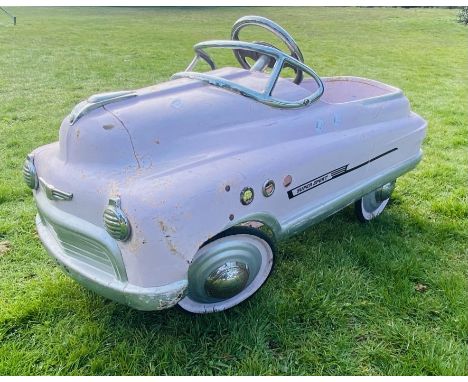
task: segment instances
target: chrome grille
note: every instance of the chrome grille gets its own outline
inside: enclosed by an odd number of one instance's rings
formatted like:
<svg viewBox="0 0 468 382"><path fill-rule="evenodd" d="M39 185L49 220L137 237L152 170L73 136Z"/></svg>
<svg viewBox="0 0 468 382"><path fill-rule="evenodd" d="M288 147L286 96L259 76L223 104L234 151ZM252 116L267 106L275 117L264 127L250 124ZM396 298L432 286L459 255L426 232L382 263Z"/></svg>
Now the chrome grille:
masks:
<svg viewBox="0 0 468 382"><path fill-rule="evenodd" d="M41 218L46 225L62 249L65 255L84 263L92 267L117 277L118 276L111 260L112 254L108 252L107 248L97 241L81 234L55 224L42 215Z"/></svg>

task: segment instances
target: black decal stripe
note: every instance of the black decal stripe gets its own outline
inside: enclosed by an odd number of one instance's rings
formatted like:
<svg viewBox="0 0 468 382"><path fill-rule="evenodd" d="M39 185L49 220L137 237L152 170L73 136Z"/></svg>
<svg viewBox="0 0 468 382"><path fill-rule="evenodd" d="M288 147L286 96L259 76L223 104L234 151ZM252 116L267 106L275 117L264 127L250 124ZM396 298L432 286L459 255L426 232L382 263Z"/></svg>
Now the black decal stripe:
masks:
<svg viewBox="0 0 468 382"><path fill-rule="evenodd" d="M394 148L390 150L371 159L356 166L346 171L349 172L353 171L370 163L388 154L397 150L399 148Z"/></svg>
<svg viewBox="0 0 468 382"><path fill-rule="evenodd" d="M328 179L321 182L315 185L309 187L294 195L293 191L298 189L307 184L313 183L316 180L320 178L329 174L331 173L327 173L314 179L300 186L299 186L292 190L288 191L288 195L289 199L290 199L301 194L319 186L328 182L344 174L344 173L341 174L336 176L332 176Z"/></svg>
<svg viewBox="0 0 468 382"><path fill-rule="evenodd" d="M288 198L291 199L303 193L311 190L334 179L351 172L356 170L374 161L399 149L398 148L394 148L377 156L354 167L347 169L349 165L345 165L336 169L319 176L292 189L287 192ZM324 180L315 184L314 184L318 179L329 176L330 175L329 179ZM293 193L298 190L301 190L295 194Z"/></svg>
<svg viewBox="0 0 468 382"><path fill-rule="evenodd" d="M338 169L331 171L331 175L334 176L338 175L342 173L346 172L347 166L349 165L344 165L346 166L343 166Z"/></svg>

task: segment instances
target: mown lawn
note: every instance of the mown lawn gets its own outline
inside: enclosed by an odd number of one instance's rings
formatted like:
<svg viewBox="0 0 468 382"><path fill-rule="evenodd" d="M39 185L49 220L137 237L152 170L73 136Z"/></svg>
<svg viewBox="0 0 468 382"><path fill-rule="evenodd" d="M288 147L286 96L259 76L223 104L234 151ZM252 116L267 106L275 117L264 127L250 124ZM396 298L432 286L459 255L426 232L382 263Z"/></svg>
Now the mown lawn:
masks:
<svg viewBox="0 0 468 382"><path fill-rule="evenodd" d="M19 18L15 28L5 16L0 14L0 374L221 374L468 374L468 199L468 29L456 23L456 10L436 9L324 8L221 8L154 9L148 8L7 8ZM184 68L192 57L192 44L212 38L228 38L233 21L245 14L261 14L279 22L297 39L307 62L322 76L349 74L377 79L403 88L415 111L430 121L424 146L425 158L417 169L398 180L393 203L379 219L369 225L360 225L349 208L280 245L275 271L263 289L248 302L228 312L205 316L191 316L178 309L149 313L138 312L96 296L61 273L39 243L34 226L35 207L29 189L23 184L20 171L25 155L37 146L57 140L60 121L78 101L96 92L140 87L169 79L171 74Z"/></svg>

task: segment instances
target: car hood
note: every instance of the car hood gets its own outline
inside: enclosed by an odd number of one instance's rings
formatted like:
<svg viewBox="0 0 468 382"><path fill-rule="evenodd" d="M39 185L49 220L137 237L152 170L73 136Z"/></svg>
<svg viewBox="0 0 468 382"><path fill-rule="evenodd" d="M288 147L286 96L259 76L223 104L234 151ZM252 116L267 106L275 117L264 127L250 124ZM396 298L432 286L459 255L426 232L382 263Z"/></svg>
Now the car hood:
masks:
<svg viewBox="0 0 468 382"><path fill-rule="evenodd" d="M88 161L112 165L127 165L139 167L152 167L157 171L164 172L225 156L271 145L283 143L289 139L294 139L298 129L275 130L275 134L271 134L272 125L290 118L298 118L304 110L276 109L234 93L190 79L178 79L135 91L137 96L118 102L109 104L91 112L70 126L67 119L62 125L60 141L62 150L68 161ZM262 73L232 68L224 68L210 73L224 77L260 92L270 77ZM284 99L299 99L308 96L308 91L288 80L280 78L275 89L275 96Z"/></svg>

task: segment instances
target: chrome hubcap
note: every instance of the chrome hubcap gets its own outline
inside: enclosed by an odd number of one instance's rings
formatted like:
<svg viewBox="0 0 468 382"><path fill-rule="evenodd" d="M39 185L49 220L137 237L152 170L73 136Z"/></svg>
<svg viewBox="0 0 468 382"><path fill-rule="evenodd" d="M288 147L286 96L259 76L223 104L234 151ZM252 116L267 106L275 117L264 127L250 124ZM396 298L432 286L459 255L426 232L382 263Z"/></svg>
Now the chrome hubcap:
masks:
<svg viewBox="0 0 468 382"><path fill-rule="evenodd" d="M242 291L245 287L249 278L249 272L247 264L236 261L230 261L225 263L210 273L205 283L205 290L209 296L219 299L224 299L232 297Z"/></svg>
<svg viewBox="0 0 468 382"><path fill-rule="evenodd" d="M363 221L369 221L373 219L379 215L384 209L388 203L390 197L395 187L396 180L387 183L371 192L363 196L356 206L358 213L358 217Z"/></svg>
<svg viewBox="0 0 468 382"><path fill-rule="evenodd" d="M393 181L382 186L370 193L363 197L363 207L366 212L371 213L377 210L381 206L383 202L390 198L391 194L395 187L395 182Z"/></svg>
<svg viewBox="0 0 468 382"><path fill-rule="evenodd" d="M389 198L395 188L396 182L394 181L384 185L378 189L376 191L376 199L378 202L382 202Z"/></svg>
<svg viewBox="0 0 468 382"><path fill-rule="evenodd" d="M257 291L265 281L271 270L273 262L273 251L271 245L263 238L246 232L239 232L216 239L199 249L188 271L188 286L187 295L178 303L182 308L188 311L196 313L210 313L228 309L240 303ZM239 227L239 231L243 228Z"/></svg>
<svg viewBox="0 0 468 382"><path fill-rule="evenodd" d="M201 248L196 258L189 269L188 277L189 283L188 293L187 297L193 301L202 304L210 304L225 301L236 297L243 294L250 286L252 282L256 277L262 265L262 261L264 251L263 246L256 238L249 237L246 235L236 235L236 237L227 237L219 239Z"/></svg>

